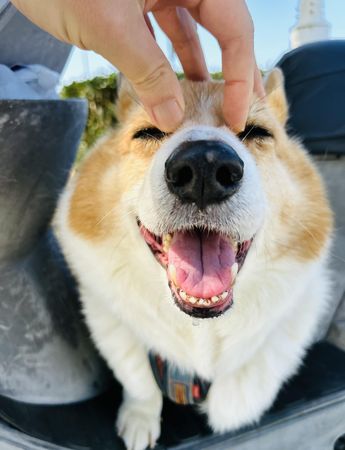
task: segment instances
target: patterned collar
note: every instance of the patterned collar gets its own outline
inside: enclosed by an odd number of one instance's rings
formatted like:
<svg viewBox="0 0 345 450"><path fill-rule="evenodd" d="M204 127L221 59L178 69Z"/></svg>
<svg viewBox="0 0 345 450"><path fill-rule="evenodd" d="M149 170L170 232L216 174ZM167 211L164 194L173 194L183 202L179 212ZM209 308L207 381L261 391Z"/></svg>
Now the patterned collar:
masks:
<svg viewBox="0 0 345 450"><path fill-rule="evenodd" d="M149 353L149 358L152 370L156 381L163 394L171 400L178 404L186 405L191 404L197 404L205 400L210 386L210 383L199 378L182 372L173 365L156 354Z"/></svg>

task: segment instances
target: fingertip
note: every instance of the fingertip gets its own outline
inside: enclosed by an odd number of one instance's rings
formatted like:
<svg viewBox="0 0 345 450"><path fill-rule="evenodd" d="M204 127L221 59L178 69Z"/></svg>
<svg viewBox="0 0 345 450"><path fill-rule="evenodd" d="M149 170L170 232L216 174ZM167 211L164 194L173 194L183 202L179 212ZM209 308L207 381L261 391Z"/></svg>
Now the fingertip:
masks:
<svg viewBox="0 0 345 450"><path fill-rule="evenodd" d="M224 119L226 123L232 131L236 134L240 133L240 132L244 131L246 124L248 113L248 108L244 108L243 105L237 108L232 104L230 108L224 105Z"/></svg>
<svg viewBox="0 0 345 450"><path fill-rule="evenodd" d="M239 123L238 123L231 127L232 130L234 134L238 134L244 131L245 129L245 122L241 122Z"/></svg>
<svg viewBox="0 0 345 450"><path fill-rule="evenodd" d="M225 84L224 93L224 102L223 109L224 117L225 121L234 133L238 133L244 130L245 128L249 110L249 105L253 87L248 86L247 83L237 83Z"/></svg>
<svg viewBox="0 0 345 450"><path fill-rule="evenodd" d="M184 104L181 104L177 99L173 98L169 98L158 104L150 108L148 112L152 120L160 130L167 132L174 131L181 123L183 119L184 115Z"/></svg>

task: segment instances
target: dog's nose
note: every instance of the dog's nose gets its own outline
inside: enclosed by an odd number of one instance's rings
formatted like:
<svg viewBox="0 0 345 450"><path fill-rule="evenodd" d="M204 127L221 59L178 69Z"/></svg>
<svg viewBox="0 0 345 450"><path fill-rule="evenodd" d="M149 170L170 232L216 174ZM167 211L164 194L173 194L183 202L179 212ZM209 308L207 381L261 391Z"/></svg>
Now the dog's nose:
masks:
<svg viewBox="0 0 345 450"><path fill-rule="evenodd" d="M178 146L166 161L165 166L165 177L169 190L178 197L183 202L195 203L200 209L204 209L207 205L220 202L230 197L238 190L243 174L244 163L233 148L221 141L207 140L199 140L185 142Z"/></svg>

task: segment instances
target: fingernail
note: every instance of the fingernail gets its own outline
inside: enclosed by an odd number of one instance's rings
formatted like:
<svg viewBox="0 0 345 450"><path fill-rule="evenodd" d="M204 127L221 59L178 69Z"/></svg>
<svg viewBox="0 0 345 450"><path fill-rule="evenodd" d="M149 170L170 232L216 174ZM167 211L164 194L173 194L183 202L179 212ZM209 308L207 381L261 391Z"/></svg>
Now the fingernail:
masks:
<svg viewBox="0 0 345 450"><path fill-rule="evenodd" d="M168 99L162 103L157 105L152 108L152 112L153 118L158 127L163 131L171 131L177 128L177 127L182 121L184 113L181 107L175 99Z"/></svg>
<svg viewBox="0 0 345 450"><path fill-rule="evenodd" d="M244 131L245 128L246 127L241 124L238 124L231 127L231 128L234 134L238 134Z"/></svg>

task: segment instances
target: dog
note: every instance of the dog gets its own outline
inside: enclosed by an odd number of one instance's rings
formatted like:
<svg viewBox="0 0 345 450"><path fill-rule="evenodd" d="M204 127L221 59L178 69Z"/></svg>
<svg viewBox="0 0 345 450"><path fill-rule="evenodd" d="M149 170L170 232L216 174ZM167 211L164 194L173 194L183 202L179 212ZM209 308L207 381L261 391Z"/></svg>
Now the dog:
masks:
<svg viewBox="0 0 345 450"><path fill-rule="evenodd" d="M245 130L236 136L226 124L222 113L223 83L214 81L200 82L180 81L186 104L184 121L174 133L165 133L154 127L128 83L124 80L119 89L117 104L118 127L99 142L70 181L62 194L54 220L55 230L67 261L78 282L85 318L97 347L123 386L123 401L117 417L117 429L128 449L139 450L154 445L160 434L160 419L163 393L179 403L193 403L206 416L214 432L225 432L256 422L272 404L282 384L296 372L308 347L314 341L330 296L330 281L327 262L332 233L333 219L322 181L312 161L297 139L289 137L285 130L288 113L282 73L275 68L265 82L266 94L264 99L253 97Z"/></svg>

